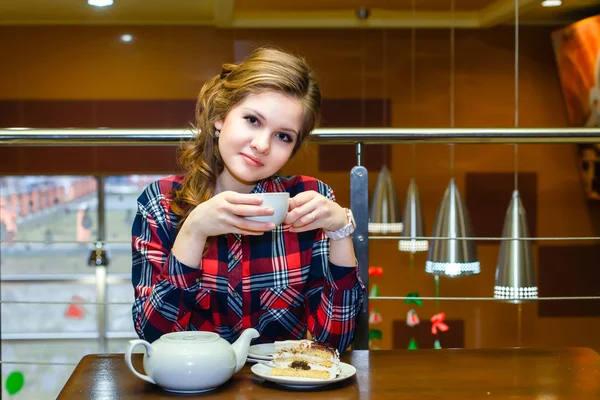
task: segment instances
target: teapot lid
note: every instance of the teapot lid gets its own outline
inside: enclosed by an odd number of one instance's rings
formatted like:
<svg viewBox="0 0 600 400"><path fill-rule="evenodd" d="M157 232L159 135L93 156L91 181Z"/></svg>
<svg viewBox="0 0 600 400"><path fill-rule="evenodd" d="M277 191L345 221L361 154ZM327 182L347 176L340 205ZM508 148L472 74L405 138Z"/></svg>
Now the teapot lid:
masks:
<svg viewBox="0 0 600 400"><path fill-rule="evenodd" d="M189 343L200 343L211 342L219 339L220 337L218 334L210 332L194 331L184 331L182 332L175 332L166 334L161 337L161 339L165 339L171 341Z"/></svg>

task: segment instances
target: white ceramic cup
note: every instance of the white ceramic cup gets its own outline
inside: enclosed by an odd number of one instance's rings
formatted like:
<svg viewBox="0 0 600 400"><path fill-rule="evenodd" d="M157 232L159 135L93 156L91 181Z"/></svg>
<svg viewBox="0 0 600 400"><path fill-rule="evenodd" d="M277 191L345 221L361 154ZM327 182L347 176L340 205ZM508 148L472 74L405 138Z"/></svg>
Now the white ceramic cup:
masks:
<svg viewBox="0 0 600 400"><path fill-rule="evenodd" d="M288 211L289 203L289 192L275 192L271 193L257 193L254 195L260 196L263 200L261 207L271 207L274 211L273 215L245 217L250 220L261 222L271 222L277 226L282 223Z"/></svg>

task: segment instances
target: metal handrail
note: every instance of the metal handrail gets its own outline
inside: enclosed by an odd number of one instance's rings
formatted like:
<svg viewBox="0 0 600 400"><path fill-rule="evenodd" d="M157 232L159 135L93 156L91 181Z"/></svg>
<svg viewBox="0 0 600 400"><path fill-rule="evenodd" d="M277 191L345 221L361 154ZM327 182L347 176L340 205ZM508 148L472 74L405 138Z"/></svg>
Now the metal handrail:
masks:
<svg viewBox="0 0 600 400"><path fill-rule="evenodd" d="M556 127L552 128L325 128L315 129L310 136L311 142L322 144L388 144L411 143L449 144L503 143L508 144L517 143L521 144L544 143L596 143L600 141L600 128L587 128ZM189 130L179 129L30 129L23 128L0 128L0 146L58 145L65 146L96 145L177 145L192 138L192 134Z"/></svg>

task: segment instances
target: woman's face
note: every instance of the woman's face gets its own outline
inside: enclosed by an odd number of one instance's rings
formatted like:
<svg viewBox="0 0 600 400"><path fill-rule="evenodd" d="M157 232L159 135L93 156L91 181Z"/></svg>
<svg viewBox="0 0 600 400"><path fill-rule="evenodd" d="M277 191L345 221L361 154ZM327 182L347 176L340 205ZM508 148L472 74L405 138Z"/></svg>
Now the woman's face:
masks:
<svg viewBox="0 0 600 400"><path fill-rule="evenodd" d="M218 143L220 153L225 167L217 182L217 191L232 190L242 192L251 190L258 181L269 177L278 172L290 158L298 139L303 117L303 108L300 101L275 91L265 91L255 94L250 94L240 103L231 109L223 121L217 121L214 127L220 131Z"/></svg>

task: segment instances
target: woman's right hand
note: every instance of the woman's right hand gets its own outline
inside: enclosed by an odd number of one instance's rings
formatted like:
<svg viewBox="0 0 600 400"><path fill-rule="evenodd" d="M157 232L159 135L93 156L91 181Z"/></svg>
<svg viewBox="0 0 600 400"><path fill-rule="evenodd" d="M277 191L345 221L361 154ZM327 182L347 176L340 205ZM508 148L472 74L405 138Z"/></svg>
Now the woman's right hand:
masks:
<svg viewBox="0 0 600 400"><path fill-rule="evenodd" d="M260 196L230 191L224 191L195 207L183 224L193 231L195 235L205 238L218 235L232 233L247 235L261 235L265 232L275 228L274 224L269 222L260 222L249 220L243 217L254 216L261 216L272 215L274 211L269 207L265 207L261 206L263 200Z"/></svg>

